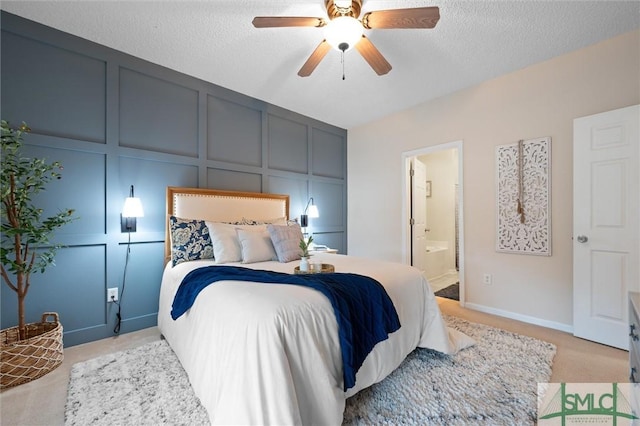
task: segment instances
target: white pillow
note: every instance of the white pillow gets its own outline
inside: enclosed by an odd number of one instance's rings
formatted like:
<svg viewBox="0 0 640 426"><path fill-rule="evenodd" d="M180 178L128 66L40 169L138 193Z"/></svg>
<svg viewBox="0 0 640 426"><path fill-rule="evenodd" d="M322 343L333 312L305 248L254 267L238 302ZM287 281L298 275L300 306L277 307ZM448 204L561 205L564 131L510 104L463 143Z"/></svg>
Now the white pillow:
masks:
<svg viewBox="0 0 640 426"><path fill-rule="evenodd" d="M238 262L242 260L242 255L240 246L236 231L236 225L218 223L206 222L212 242L215 262L220 263Z"/></svg>
<svg viewBox="0 0 640 426"><path fill-rule="evenodd" d="M257 262L279 260L272 243L269 232L264 228L256 230L252 229L238 229L236 231L240 242L242 259L242 263L253 263Z"/></svg>
<svg viewBox="0 0 640 426"><path fill-rule="evenodd" d="M215 262L220 264L234 262L239 262L243 260L241 245L237 234L236 229L266 230L266 225L238 225L207 221L206 224L209 229L209 233L212 243Z"/></svg>

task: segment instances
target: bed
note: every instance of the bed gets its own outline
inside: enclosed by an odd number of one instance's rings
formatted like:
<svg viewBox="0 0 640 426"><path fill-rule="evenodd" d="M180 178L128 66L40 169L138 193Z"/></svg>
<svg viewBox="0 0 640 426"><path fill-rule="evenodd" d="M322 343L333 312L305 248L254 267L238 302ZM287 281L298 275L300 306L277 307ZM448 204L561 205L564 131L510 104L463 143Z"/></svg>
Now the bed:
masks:
<svg viewBox="0 0 640 426"><path fill-rule="evenodd" d="M387 377L415 347L430 348L450 355L473 342L467 336L446 327L432 291L419 271L406 265L337 254L316 254L316 261L333 265L336 273L352 273L372 277L383 285L397 312L401 327L375 346L355 374L355 385L345 390L338 323L332 305L322 293L310 288L284 284L265 284L247 281L220 281L203 288L188 311L174 320L171 316L175 296L184 277L196 269L213 266L235 266L260 271L264 270L292 274L299 261L263 260L244 239L238 243L243 259L228 257L218 248L213 259L208 247L186 261L177 256L176 217L186 223L205 223L214 249L223 237L218 228L234 228L238 236L259 233L264 244L265 227L298 226L289 224L289 196L283 195L169 187L167 191L167 234L165 248L166 265L162 279L159 304L158 327L185 369L195 393L207 411L212 424L341 424L346 398ZM193 228L186 227L185 233L193 232Z"/></svg>

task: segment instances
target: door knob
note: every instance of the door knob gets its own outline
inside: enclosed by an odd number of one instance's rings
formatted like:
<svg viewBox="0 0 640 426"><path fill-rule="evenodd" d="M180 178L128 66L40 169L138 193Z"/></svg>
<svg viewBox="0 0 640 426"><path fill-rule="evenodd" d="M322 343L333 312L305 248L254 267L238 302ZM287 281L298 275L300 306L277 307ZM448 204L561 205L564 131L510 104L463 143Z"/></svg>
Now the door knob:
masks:
<svg viewBox="0 0 640 426"><path fill-rule="evenodd" d="M577 241L580 243L586 243L588 241L588 237L583 235L580 235L577 237Z"/></svg>

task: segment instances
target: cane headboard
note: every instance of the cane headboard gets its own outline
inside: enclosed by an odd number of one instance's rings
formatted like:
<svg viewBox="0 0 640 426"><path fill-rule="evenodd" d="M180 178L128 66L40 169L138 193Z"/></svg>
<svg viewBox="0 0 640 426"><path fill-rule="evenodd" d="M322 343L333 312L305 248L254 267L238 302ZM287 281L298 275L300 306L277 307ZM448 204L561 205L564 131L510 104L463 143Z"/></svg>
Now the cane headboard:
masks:
<svg viewBox="0 0 640 426"><path fill-rule="evenodd" d="M289 218L289 195L228 191L199 188L167 187L166 200L166 207L167 221L165 232L165 261L169 260L171 256L170 229L169 217L174 216L186 219L197 219L215 222L235 222L243 219L260 220L268 220L282 217Z"/></svg>

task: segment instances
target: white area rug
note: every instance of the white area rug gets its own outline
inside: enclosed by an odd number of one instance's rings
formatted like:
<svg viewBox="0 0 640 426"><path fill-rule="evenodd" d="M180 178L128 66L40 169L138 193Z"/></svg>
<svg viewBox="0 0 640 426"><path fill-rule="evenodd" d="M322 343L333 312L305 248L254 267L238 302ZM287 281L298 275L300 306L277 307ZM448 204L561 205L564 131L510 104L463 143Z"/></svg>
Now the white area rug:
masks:
<svg viewBox="0 0 640 426"><path fill-rule="evenodd" d="M448 356L426 349L416 349L394 373L384 380L348 399L344 419L345 424L488 425L519 425L534 424L536 420L537 383L549 381L555 348L552 344L491 327L472 323L453 317L445 317L449 325L474 338L478 344L453 356ZM107 355L74 365L71 372L65 415L66 425L203 425L209 423L206 413L193 393L186 375L166 341L158 341L138 348Z"/></svg>

